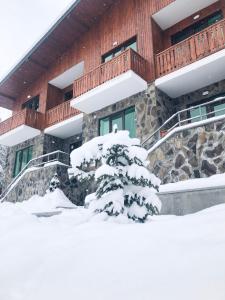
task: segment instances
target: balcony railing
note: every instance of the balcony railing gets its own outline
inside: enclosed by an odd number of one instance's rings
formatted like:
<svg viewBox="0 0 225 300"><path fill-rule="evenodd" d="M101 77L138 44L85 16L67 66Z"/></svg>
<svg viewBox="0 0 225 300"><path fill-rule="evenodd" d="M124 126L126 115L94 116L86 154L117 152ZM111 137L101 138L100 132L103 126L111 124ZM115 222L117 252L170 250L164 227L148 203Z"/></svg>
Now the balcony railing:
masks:
<svg viewBox="0 0 225 300"><path fill-rule="evenodd" d="M102 64L96 68L75 81L74 84L74 96L77 97L102 84L130 70L132 70L138 75L145 79L146 77L146 60L143 58L136 52L131 49L127 49L119 55L107 62Z"/></svg>
<svg viewBox="0 0 225 300"><path fill-rule="evenodd" d="M47 111L45 117L45 127L49 127L60 122L61 122L74 116L80 114L80 111L71 107L70 105L70 101L67 101Z"/></svg>
<svg viewBox="0 0 225 300"><path fill-rule="evenodd" d="M1 135L14 129L22 125L26 125L37 129L42 129L44 123L43 114L33 110L25 108L21 111L15 114L11 117L0 123L0 135Z"/></svg>
<svg viewBox="0 0 225 300"><path fill-rule="evenodd" d="M187 39L175 45L156 55L156 61L157 77L160 77L174 71L205 57L218 51L225 48L225 18L223 20L194 35Z"/></svg>

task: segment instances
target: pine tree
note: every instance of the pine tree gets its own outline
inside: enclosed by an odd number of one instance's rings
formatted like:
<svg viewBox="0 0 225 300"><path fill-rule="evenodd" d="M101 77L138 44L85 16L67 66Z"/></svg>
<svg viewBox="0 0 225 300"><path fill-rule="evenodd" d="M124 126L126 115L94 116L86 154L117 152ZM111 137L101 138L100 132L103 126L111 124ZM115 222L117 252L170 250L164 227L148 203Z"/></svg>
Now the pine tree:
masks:
<svg viewBox="0 0 225 300"><path fill-rule="evenodd" d="M55 173L50 182L49 187L47 191L48 192L53 192L58 188L60 188L60 181L58 177L57 173Z"/></svg>
<svg viewBox="0 0 225 300"><path fill-rule="evenodd" d="M149 215L159 214L161 204L156 194L160 181L152 174L147 170L147 151L140 146L140 140L129 138L129 133L126 131L118 131L102 137L102 144L97 143L99 151L98 160L100 156L101 166L98 167L95 173L95 178L97 185L97 189L94 198L92 195L89 206L93 211L101 213L104 212L109 216L115 216L124 215L133 220L139 222L144 222ZM90 149L90 147L84 145L80 150L83 156L86 148ZM91 156L89 152L88 158L92 157L93 161L96 156L96 149L93 156ZM93 146L95 143L94 138L91 142ZM76 150L76 157L80 152ZM83 159L79 161L80 163Z"/></svg>

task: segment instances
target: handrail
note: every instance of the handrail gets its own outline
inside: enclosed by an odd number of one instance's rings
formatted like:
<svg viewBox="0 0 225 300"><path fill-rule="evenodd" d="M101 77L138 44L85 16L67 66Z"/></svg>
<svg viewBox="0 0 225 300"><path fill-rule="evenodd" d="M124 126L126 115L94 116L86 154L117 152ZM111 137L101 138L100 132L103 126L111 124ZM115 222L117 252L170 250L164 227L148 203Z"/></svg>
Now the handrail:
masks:
<svg viewBox="0 0 225 300"><path fill-rule="evenodd" d="M210 115L215 113L215 111L205 112L207 113L202 113L201 108L202 106L206 106L220 101L225 100L225 96L223 97L217 97L217 98L207 102L181 110L172 115L172 116L168 119L158 128L146 139L142 142L142 146L146 146L144 145L152 139L152 138L156 136L156 140L151 143L150 143L152 148L153 144L157 143L161 137L160 136L160 132L161 132L165 130L167 131L163 133L166 135L173 129L178 126L183 126L183 123L187 122L188 123L193 120L199 119L199 117L202 121L206 117ZM189 112L194 109L199 109L199 115L193 117L182 119L182 114ZM172 121L173 121L173 125L167 129L166 125L167 125ZM220 109L216 110L216 112L220 112L224 111L225 113L225 108Z"/></svg>
<svg viewBox="0 0 225 300"><path fill-rule="evenodd" d="M27 170L31 167L38 167L43 166L48 163L56 161L60 162L60 154L64 155L68 158L68 162L70 157L68 153L58 150L40 156L32 159L28 162L25 166L11 182L7 187L2 193L0 196L0 202L3 202L5 197L7 196L11 189L11 188L25 172ZM58 158L50 159L51 156L55 156L53 155L56 155L57 157ZM70 167L70 165L65 163L63 164L69 167ZM36 163L35 165L35 162L37 162L40 161L40 163ZM45 160L43 159L47 158L47 160Z"/></svg>

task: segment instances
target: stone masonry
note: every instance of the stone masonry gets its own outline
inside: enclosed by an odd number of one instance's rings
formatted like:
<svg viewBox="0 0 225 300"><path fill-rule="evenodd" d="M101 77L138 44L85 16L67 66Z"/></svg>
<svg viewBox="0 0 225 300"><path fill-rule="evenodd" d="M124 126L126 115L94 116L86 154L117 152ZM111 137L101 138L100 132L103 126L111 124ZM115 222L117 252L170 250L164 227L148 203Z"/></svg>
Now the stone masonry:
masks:
<svg viewBox="0 0 225 300"><path fill-rule="evenodd" d="M153 83L148 86L146 91L137 94L114 104L105 108L101 110L88 115L84 115L83 126L83 141L85 142L99 135L99 120L112 114L123 110L131 106L135 106L136 116L136 136L142 141L144 140L166 120L173 112L173 111L170 99L167 95L157 89Z"/></svg>
<svg viewBox="0 0 225 300"><path fill-rule="evenodd" d="M162 183L171 183L189 179L192 178L197 178L208 177L215 174L224 173L225 171L225 119L197 127L188 129L178 132L171 136L159 145L160 146L148 154L150 163L149 168L152 172L162 180Z"/></svg>

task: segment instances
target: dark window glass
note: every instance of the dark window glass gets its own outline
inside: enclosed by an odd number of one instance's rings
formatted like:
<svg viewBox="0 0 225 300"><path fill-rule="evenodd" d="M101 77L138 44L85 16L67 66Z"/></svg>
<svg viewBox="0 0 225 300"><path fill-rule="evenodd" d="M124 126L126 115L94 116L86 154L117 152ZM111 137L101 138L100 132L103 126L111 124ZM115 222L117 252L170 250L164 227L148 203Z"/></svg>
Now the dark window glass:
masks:
<svg viewBox="0 0 225 300"><path fill-rule="evenodd" d="M14 176L17 176L20 172L32 158L33 146L32 146L25 148L16 152L16 156L14 168Z"/></svg>
<svg viewBox="0 0 225 300"><path fill-rule="evenodd" d="M22 109L27 108L32 109L36 111L38 111L39 107L39 96L36 96L32 98L26 102L22 104Z"/></svg>
<svg viewBox="0 0 225 300"><path fill-rule="evenodd" d="M103 63L106 62L110 61L112 58L117 56L123 51L129 48L134 49L132 50L137 51L137 45L136 38L135 38L131 40L130 40L127 42L114 49L108 53L104 55L103 54L102 61Z"/></svg>
<svg viewBox="0 0 225 300"><path fill-rule="evenodd" d="M99 125L99 131L100 135L104 135L109 133L113 131L114 126L116 126L118 130L128 130L130 133L130 137L135 137L136 135L135 116L135 109L134 107L130 107L130 108L102 119L100 120Z"/></svg>
<svg viewBox="0 0 225 300"><path fill-rule="evenodd" d="M210 26L223 19L223 16L222 11L217 11L211 15L199 21L179 32L171 36L171 39L172 45L176 44L182 41L199 32Z"/></svg>
<svg viewBox="0 0 225 300"><path fill-rule="evenodd" d="M67 101L72 99L73 97L73 90L71 90L67 92L64 94L64 101Z"/></svg>

